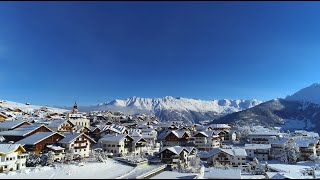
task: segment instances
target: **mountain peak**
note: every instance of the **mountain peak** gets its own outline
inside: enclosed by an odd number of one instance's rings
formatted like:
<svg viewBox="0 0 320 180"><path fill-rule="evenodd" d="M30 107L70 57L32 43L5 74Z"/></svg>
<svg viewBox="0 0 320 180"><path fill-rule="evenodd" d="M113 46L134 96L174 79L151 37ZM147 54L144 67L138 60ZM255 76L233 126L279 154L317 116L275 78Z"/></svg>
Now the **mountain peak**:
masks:
<svg viewBox="0 0 320 180"><path fill-rule="evenodd" d="M310 86L308 87L320 87L320 83L314 83Z"/></svg>
<svg viewBox="0 0 320 180"><path fill-rule="evenodd" d="M286 99L287 100L304 101L313 103L320 104L320 83L313 83L313 84L307 87L302 89L295 93L290 96L287 96Z"/></svg>

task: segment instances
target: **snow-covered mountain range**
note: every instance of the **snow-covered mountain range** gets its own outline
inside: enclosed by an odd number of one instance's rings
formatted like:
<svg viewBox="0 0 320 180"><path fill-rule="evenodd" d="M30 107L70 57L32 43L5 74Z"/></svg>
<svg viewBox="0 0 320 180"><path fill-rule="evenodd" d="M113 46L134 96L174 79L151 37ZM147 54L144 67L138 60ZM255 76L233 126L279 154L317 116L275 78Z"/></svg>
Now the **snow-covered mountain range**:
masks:
<svg viewBox="0 0 320 180"><path fill-rule="evenodd" d="M312 130L320 133L320 84L316 83L308 87L302 89L290 96L288 96L284 99L278 98L262 103L254 107L241 111L229 114L225 116L217 118L213 123L227 123L239 125L241 126L246 125L260 125L264 126L273 127L277 126L282 128L282 130L290 130L299 129Z"/></svg>
<svg viewBox="0 0 320 180"><path fill-rule="evenodd" d="M228 99L207 101L188 98L176 98L168 96L161 98L141 98L136 96L122 100L114 100L107 103L102 103L97 106L89 107L80 107L79 110L86 110L84 111L93 110L103 110L120 111L129 114L134 114L138 113L151 114L156 115L160 120L165 121L169 121L180 120L188 122L197 122L207 120L212 120L220 116L250 108L255 106L263 102L259 100L254 99L250 100L226 100Z"/></svg>

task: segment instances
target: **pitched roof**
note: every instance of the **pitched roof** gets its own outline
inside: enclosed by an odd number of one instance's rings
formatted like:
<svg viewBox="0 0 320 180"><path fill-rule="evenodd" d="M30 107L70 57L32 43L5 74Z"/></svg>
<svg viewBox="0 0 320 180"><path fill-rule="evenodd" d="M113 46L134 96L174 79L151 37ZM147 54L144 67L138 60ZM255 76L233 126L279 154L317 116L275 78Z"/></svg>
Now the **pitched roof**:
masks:
<svg viewBox="0 0 320 180"><path fill-rule="evenodd" d="M271 141L271 144L284 144L285 143L290 139L286 138L280 138L276 139L272 139Z"/></svg>
<svg viewBox="0 0 320 180"><path fill-rule="evenodd" d="M310 143L311 144L315 144L320 140L314 139L295 139L294 142L300 147L308 147Z"/></svg>
<svg viewBox="0 0 320 180"><path fill-rule="evenodd" d="M194 134L194 136L195 136L200 133L201 134L207 137L219 136L215 133L217 133L217 131L201 131Z"/></svg>
<svg viewBox="0 0 320 180"><path fill-rule="evenodd" d="M210 157L217 154L221 152L224 152L232 156L247 156L247 154L245 150L246 149L238 148L226 149L218 148L215 148L211 149L208 153L208 157Z"/></svg>
<svg viewBox="0 0 320 180"><path fill-rule="evenodd" d="M0 135L3 136L24 136L43 126L46 127L45 125L41 124L34 124L32 125L22 126L13 130L8 131L4 131L0 132ZM54 132L51 129L47 128L49 130L52 132Z"/></svg>
<svg viewBox="0 0 320 180"><path fill-rule="evenodd" d="M82 135L84 136L89 140L94 143L96 143L96 141L95 141L87 135L83 133L64 133L64 138L57 142L60 143L69 143L73 141L77 138L81 136Z"/></svg>
<svg viewBox="0 0 320 180"><path fill-rule="evenodd" d="M183 150L184 150L188 151L183 147L179 146L176 146L172 147L166 147L159 152L161 153L166 150L168 150L172 152L177 155L180 155Z"/></svg>
<svg viewBox="0 0 320 180"><path fill-rule="evenodd" d="M184 137L182 136L187 132L183 130L174 130L170 132L173 133L176 137L180 138ZM167 137L170 133L165 136Z"/></svg>
<svg viewBox="0 0 320 180"><path fill-rule="evenodd" d="M43 140L56 134L58 134L63 137L64 137L64 136L56 132L38 132L36 133L31 135L21 140L16 142L15 144L30 145L34 145Z"/></svg>
<svg viewBox="0 0 320 180"><path fill-rule="evenodd" d="M114 135L108 134L106 135L100 139L98 140L101 141L107 141L114 142L118 142L125 138L126 137L128 137L132 139L133 140L134 140L131 136L124 134Z"/></svg>
<svg viewBox="0 0 320 180"><path fill-rule="evenodd" d="M6 120L8 121L4 121L0 123L0 128L5 129L12 129L21 124L25 122L29 123L30 125L31 123L28 122L23 120L16 120L10 121Z"/></svg>
<svg viewBox="0 0 320 180"><path fill-rule="evenodd" d="M72 122L66 119L58 119L60 120L55 120L51 121L51 123L46 126L51 127L58 127L64 123L64 122L69 121L70 124L74 125Z"/></svg>
<svg viewBox="0 0 320 180"><path fill-rule="evenodd" d="M19 144L0 144L0 154L6 154L16 151L19 147L22 148L23 152L25 152L25 149Z"/></svg>
<svg viewBox="0 0 320 180"><path fill-rule="evenodd" d="M47 145L48 148L54 150L63 150L66 149L60 146L51 145Z"/></svg>
<svg viewBox="0 0 320 180"><path fill-rule="evenodd" d="M271 148L271 144L245 144L244 149L270 149Z"/></svg>

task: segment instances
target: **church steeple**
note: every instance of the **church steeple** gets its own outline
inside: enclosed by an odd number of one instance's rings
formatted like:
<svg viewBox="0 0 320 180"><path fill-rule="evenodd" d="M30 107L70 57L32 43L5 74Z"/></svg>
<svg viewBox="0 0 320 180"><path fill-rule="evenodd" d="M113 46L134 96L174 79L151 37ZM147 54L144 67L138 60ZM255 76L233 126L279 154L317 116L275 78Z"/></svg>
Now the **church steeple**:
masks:
<svg viewBox="0 0 320 180"><path fill-rule="evenodd" d="M75 104L74 104L72 113L78 113L78 107L76 102L75 100Z"/></svg>

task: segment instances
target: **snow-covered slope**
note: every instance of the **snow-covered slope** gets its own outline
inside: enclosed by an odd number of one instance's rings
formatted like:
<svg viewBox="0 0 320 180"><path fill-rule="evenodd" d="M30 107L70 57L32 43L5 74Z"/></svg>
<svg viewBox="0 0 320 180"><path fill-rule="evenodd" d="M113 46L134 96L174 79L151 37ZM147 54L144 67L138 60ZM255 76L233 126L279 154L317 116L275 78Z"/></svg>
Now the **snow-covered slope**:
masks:
<svg viewBox="0 0 320 180"><path fill-rule="evenodd" d="M4 100L0 100L0 109L4 111L5 111L6 108L16 109L20 109L25 112L33 112L39 110L43 107L46 107L48 110L48 112L63 113L69 111L69 110L57 108L55 108L44 106L33 105L29 104L30 105L15 102Z"/></svg>
<svg viewBox="0 0 320 180"><path fill-rule="evenodd" d="M124 100L114 100L107 103L102 103L95 107L91 107L91 110L106 110L121 111L125 113L133 114L138 113L153 114L157 116L160 120L166 121L177 120L184 120L188 122L198 122L204 120L211 120L219 116L253 107L261 103L261 101L255 99L249 100L216 100L208 101L186 98L176 98L169 96L162 98L140 98L135 96Z"/></svg>
<svg viewBox="0 0 320 180"><path fill-rule="evenodd" d="M303 101L319 104L320 104L320 85L319 83L315 83L310 86L302 89L290 96L286 97L286 100Z"/></svg>

